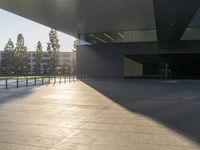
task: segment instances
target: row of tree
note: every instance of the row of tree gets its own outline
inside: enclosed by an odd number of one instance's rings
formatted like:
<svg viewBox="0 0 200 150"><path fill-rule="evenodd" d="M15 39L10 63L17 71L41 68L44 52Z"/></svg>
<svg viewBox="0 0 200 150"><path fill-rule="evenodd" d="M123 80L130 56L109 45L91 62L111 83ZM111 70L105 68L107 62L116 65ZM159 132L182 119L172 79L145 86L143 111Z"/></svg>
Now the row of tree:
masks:
<svg viewBox="0 0 200 150"><path fill-rule="evenodd" d="M14 44L10 38L4 49L2 56L1 65L1 69L4 74L11 74L16 73L14 74L25 73L20 71L24 70L23 71L28 67L28 57L27 48L24 44L24 38L22 34L20 34L17 36L17 40L16 45L15 47Z"/></svg>
<svg viewBox="0 0 200 150"><path fill-rule="evenodd" d="M24 38L22 34L18 34L16 44L15 46L11 39L10 38L8 42L5 46L2 57L1 64L1 70L0 72L7 75L24 75L29 73L30 69L29 63L29 58L28 54L27 49L24 42ZM60 46L59 41L56 30L52 29L49 33L49 41L47 44L47 54L49 58L47 64L48 64L45 69L47 73L51 74L55 74L56 72L56 68L57 68L59 64ZM39 40L36 48L35 58L34 73L39 75L40 73L41 75L41 66L43 54L43 49L42 44ZM61 66L61 70L66 72L67 71L62 69L64 69L68 66L66 63L66 66Z"/></svg>

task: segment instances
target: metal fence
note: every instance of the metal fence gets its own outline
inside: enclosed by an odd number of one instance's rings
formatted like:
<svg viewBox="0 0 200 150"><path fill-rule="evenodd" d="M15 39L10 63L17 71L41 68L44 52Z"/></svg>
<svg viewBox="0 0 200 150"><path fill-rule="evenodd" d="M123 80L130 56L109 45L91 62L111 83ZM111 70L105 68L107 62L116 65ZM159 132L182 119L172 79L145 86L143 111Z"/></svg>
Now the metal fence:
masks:
<svg viewBox="0 0 200 150"><path fill-rule="evenodd" d="M87 75L70 75L66 76L45 76L37 77L39 76L33 77L1 77L0 80L0 89L17 88L22 87L35 86L42 85L55 84L59 83L59 84L63 83L66 84L68 82L77 82L79 78L87 78Z"/></svg>

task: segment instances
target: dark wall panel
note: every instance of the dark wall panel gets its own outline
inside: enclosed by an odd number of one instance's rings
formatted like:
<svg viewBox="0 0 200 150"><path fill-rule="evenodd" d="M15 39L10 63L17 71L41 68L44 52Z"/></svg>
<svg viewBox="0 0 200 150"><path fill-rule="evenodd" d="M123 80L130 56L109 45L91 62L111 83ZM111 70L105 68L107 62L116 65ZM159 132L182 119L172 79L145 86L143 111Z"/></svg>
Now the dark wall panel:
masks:
<svg viewBox="0 0 200 150"><path fill-rule="evenodd" d="M107 77L118 78L123 76L123 72L121 68L123 68L123 61L122 63L123 58L119 50L116 50L114 53L113 50L111 47L102 47L94 46L96 47L88 46L81 46L77 51L77 67L78 73L82 74L86 74L90 77L105 78Z"/></svg>
<svg viewBox="0 0 200 150"><path fill-rule="evenodd" d="M123 57L126 55L147 54L196 54L196 53L200 54L200 41L183 41L179 43L179 48L171 50L172 49L161 49L163 50L158 49L157 44L156 42L148 42L134 43L102 44L96 45L80 46L77 51L77 72L80 74L87 74L89 78L90 77L95 78L123 78Z"/></svg>

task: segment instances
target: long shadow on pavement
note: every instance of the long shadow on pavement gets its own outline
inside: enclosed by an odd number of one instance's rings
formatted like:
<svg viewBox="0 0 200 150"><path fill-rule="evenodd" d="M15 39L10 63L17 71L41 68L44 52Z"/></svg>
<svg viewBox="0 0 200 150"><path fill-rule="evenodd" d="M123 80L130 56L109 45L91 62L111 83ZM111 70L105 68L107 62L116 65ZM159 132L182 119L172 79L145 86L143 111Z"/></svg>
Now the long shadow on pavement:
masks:
<svg viewBox="0 0 200 150"><path fill-rule="evenodd" d="M180 133L198 143L200 143L200 81L196 81L192 80L191 81L181 80L168 81L162 80L100 80L81 80L83 82L91 87L127 109L132 112L136 112L152 118L157 121Z"/></svg>
<svg viewBox="0 0 200 150"><path fill-rule="evenodd" d="M34 88L37 88L33 86L30 86L28 87L13 88L5 89L0 89L0 104L5 103L7 103L11 101L15 101L18 100L19 102L20 98L22 98L32 93Z"/></svg>

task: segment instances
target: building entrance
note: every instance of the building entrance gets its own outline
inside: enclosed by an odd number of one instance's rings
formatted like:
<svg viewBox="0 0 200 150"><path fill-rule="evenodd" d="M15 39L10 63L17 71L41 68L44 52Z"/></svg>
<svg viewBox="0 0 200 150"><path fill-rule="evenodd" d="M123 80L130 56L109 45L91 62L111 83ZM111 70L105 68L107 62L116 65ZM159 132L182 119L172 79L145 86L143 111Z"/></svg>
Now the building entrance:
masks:
<svg viewBox="0 0 200 150"><path fill-rule="evenodd" d="M153 78L158 79L162 78L181 79L200 79L200 54L160 54L158 55L128 55L124 56L124 77L127 78Z"/></svg>

